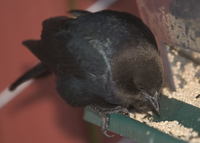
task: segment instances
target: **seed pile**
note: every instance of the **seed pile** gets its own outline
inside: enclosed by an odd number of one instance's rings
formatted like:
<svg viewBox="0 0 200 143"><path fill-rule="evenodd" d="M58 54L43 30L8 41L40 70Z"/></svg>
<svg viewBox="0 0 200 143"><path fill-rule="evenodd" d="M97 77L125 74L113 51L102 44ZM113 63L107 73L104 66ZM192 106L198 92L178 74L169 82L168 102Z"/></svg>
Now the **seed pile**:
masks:
<svg viewBox="0 0 200 143"><path fill-rule="evenodd" d="M171 92L168 88L164 87L162 91L162 93L170 98L174 98L176 99L200 108L200 98L196 98L200 93L200 82L199 84L200 78L200 65L195 64L195 63L188 59L182 56L180 56L179 52L171 47L172 48L168 47L168 55L172 70L173 74L173 77L176 88L176 92ZM194 55L195 55L196 58L200 57L200 54L194 53L190 53Z"/></svg>

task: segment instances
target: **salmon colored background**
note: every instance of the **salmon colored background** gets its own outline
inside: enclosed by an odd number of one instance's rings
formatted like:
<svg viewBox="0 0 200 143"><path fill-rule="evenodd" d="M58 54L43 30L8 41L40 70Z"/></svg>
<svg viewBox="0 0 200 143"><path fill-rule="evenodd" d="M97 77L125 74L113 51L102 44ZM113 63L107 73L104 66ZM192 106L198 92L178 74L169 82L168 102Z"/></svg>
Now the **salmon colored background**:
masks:
<svg viewBox="0 0 200 143"><path fill-rule="evenodd" d="M88 123L83 120L83 109L77 108L73 108L66 104L57 94L55 90L54 75L36 81L27 88L15 98L1 109L0 110L0 143L76 143L85 143L90 142L88 131ZM33 64L37 62L38 60L30 51L21 44L22 41L28 39L39 39L41 31L41 24L44 19L55 16L66 15L66 11L71 7L78 9L86 9L97 0L17 0L0 0L0 80L0 92L8 86L21 75L30 68ZM136 4L134 0L120 0L108 8L110 9L129 12L139 16ZM99 127L95 127L95 132L99 138L99 142L116 142L122 137L116 136L113 138L107 138L102 135Z"/></svg>

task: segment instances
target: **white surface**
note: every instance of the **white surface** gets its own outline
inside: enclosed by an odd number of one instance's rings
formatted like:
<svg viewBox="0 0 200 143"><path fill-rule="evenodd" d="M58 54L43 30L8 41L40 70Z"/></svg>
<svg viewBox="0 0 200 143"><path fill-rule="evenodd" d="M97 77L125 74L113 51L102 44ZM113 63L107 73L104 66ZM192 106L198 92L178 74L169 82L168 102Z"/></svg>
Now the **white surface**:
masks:
<svg viewBox="0 0 200 143"><path fill-rule="evenodd" d="M3 91L0 93L0 109L4 106L15 97L21 92L29 86L34 80L32 79L30 80L29 80L23 83L14 90L13 92L9 91L9 89L7 88Z"/></svg>
<svg viewBox="0 0 200 143"><path fill-rule="evenodd" d="M85 10L92 12L100 11L101 10L105 9L111 5L118 0L100 0L98 1L92 5L88 8Z"/></svg>

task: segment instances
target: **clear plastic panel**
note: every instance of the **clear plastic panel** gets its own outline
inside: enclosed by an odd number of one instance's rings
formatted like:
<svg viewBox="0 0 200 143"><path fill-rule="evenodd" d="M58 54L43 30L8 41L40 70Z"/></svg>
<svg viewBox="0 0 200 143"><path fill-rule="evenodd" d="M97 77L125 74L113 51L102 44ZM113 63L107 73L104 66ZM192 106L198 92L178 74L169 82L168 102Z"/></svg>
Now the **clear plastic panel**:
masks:
<svg viewBox="0 0 200 143"><path fill-rule="evenodd" d="M194 51L196 51L200 52L200 1L198 0L144 0L137 0L137 2L141 17L143 21L147 24L154 34L157 39L157 40L165 42L165 43L191 49Z"/></svg>

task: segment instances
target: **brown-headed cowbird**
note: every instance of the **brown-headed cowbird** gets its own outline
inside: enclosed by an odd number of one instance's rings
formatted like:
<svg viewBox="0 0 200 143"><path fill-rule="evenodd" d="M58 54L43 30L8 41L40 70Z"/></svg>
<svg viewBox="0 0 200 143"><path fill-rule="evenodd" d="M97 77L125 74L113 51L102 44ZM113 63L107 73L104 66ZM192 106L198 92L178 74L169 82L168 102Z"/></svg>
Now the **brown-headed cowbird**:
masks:
<svg viewBox="0 0 200 143"><path fill-rule="evenodd" d="M77 16L76 18L70 18L63 16L46 19L43 23L43 28L40 40L29 40L22 42L33 54L37 56L41 63L29 71L16 81L9 89L13 90L24 81L30 78L36 77L50 70L55 74L56 78L57 92L66 102L72 106L79 107L84 107L88 105L102 117L102 131L106 136L106 129L108 128L109 118L109 114L120 111L128 113L131 110L142 112L143 111L153 110L159 114L159 105L160 91L162 86L164 74L162 63L154 36L145 24L140 19L133 15L128 13L108 10L92 13L86 11L76 10L72 10L71 13ZM106 110L102 110L102 108L107 108Z"/></svg>

